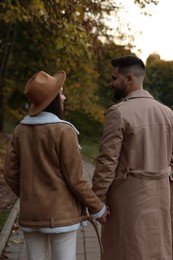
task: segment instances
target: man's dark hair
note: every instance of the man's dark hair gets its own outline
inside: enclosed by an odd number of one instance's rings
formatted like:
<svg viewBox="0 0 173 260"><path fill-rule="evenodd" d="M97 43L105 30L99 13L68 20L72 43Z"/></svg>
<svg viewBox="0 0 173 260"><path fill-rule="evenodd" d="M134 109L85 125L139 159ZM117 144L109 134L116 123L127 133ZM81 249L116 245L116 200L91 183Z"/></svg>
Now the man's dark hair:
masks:
<svg viewBox="0 0 173 260"><path fill-rule="evenodd" d="M114 67L118 67L118 71L121 73L126 73L130 68L135 67L135 68L144 72L145 72L145 66L142 60L139 58L135 56L123 56L125 57L116 58L111 61L112 66Z"/></svg>
<svg viewBox="0 0 173 260"><path fill-rule="evenodd" d="M60 119L64 119L64 114L62 109L61 106L60 94L58 92L58 94L55 98L44 110L44 111L52 113L59 117Z"/></svg>

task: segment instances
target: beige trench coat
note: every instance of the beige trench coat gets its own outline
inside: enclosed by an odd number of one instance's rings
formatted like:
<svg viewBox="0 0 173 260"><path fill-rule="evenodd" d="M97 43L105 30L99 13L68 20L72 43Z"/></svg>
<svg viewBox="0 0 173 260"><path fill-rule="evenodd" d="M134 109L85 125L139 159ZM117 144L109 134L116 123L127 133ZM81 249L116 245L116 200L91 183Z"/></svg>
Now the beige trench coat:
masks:
<svg viewBox="0 0 173 260"><path fill-rule="evenodd" d="M130 94L120 103L111 107L106 115L104 131L96 164L93 180L93 190L106 204L110 206L111 214L106 223L102 228L102 241L104 249L104 253L101 258L103 260L172 260L172 245L171 228L170 205L170 194L169 177L171 170L170 165L173 148L173 114L172 110L158 102L145 90L137 90Z"/></svg>

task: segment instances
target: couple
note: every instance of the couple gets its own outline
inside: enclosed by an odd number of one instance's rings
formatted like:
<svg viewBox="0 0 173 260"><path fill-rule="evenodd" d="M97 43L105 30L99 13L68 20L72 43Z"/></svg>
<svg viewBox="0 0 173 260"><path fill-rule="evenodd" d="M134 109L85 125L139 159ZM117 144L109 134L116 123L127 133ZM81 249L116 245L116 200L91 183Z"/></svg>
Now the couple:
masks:
<svg viewBox="0 0 173 260"><path fill-rule="evenodd" d="M34 75L27 83L25 90L25 94L32 103L29 109L29 115L25 117L15 129L6 156L4 171L5 178L12 190L20 199L20 225L24 233L29 260L48 260L48 241L50 241L53 260L76 260L76 239L77 231L87 217L85 208L87 207L91 218L98 220L102 224L101 237L104 251L101 255L101 260L146 260L150 259L165 260L172 260L172 241L170 209L170 190L169 177L171 173L171 162L173 150L173 115L172 110L156 101L147 91L143 90L143 81L145 74L145 66L141 59L134 56L128 56L112 60L112 78L109 86L114 90L115 98L121 101L109 109L106 115L103 134L93 179L92 191L85 179L83 173L81 157L77 138L78 130L70 123L63 120L63 105L65 98L63 91L63 86L66 76L63 70L52 76L42 71Z"/></svg>

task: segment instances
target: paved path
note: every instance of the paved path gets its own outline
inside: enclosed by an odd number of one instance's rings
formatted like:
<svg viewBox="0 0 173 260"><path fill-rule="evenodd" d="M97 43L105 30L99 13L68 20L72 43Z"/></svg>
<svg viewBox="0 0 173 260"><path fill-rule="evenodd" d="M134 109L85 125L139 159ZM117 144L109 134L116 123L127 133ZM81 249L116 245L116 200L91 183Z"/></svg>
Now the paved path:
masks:
<svg viewBox="0 0 173 260"><path fill-rule="evenodd" d="M100 258L100 249L99 245L95 231L93 227L89 222L86 227L84 227L78 231L77 246L77 260L99 260ZM8 258L8 260L27 260L26 249L22 231L19 228L18 230L11 234L8 240L7 245L5 249L5 254ZM85 176L89 183L91 183L92 176L94 168L93 167L91 163L84 161L83 163ZM99 231L100 231L100 224L97 223Z"/></svg>

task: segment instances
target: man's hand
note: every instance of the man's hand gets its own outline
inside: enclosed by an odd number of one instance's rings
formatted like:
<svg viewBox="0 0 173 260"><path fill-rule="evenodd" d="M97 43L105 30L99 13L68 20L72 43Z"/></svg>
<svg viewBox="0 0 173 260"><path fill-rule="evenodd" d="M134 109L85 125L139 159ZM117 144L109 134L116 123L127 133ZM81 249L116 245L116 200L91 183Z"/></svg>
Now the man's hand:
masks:
<svg viewBox="0 0 173 260"><path fill-rule="evenodd" d="M110 214L110 209L107 205L106 210L103 215L99 218L96 220L101 224L107 223L106 222L107 218Z"/></svg>

